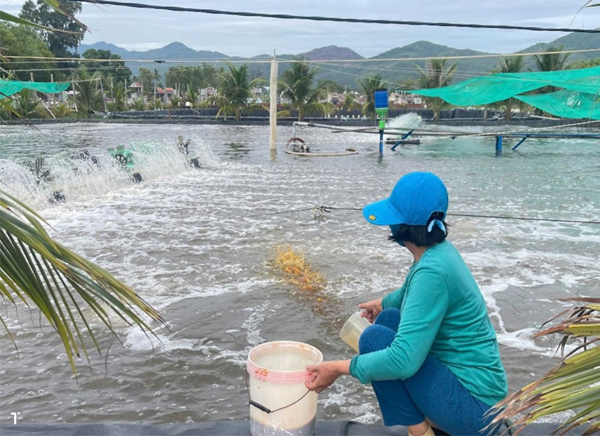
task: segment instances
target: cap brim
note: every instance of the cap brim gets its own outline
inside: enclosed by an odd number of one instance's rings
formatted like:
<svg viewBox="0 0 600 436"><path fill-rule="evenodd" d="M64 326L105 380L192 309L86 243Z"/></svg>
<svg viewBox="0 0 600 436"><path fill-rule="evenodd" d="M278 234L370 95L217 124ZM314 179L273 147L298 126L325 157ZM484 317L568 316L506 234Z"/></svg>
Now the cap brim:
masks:
<svg viewBox="0 0 600 436"><path fill-rule="evenodd" d="M389 203L389 199L385 199L368 205L363 210L363 217L370 223L376 225L394 225L403 223L403 218L394 211Z"/></svg>

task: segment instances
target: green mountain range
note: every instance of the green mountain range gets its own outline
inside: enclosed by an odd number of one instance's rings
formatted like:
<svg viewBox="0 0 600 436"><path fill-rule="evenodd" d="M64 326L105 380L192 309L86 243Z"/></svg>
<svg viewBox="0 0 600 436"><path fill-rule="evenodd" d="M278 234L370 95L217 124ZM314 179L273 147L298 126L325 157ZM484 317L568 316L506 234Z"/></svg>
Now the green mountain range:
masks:
<svg viewBox="0 0 600 436"><path fill-rule="evenodd" d="M295 55L278 55L279 59L297 60L306 59L322 61L317 79L330 79L350 89L355 89L357 79L368 75L379 74L392 84L420 76L416 66L424 67L425 62L414 58L445 56L487 55L488 53L465 49L457 49L432 43L427 41L419 41L384 52L369 59L386 59L382 62L348 63L326 63L331 60L353 60L366 58L347 47L328 46ZM78 50L80 54L91 48L109 50L127 60L151 60L147 63L133 62L126 63L136 75L139 67L157 69L162 73L178 63L164 63L160 61L197 61L220 60L246 60L239 57L231 57L219 52L200 50L196 51L179 42L174 42L161 48L145 51L130 51L106 42L100 42L89 45L82 44ZM600 34L588 34L572 33L545 44L537 44L523 49L519 53L544 51L550 46L561 47L565 50L595 49L600 47ZM498 66L498 58L458 59L458 66L454 77L457 82L478 75L488 74ZM268 79L270 66L266 63L251 65L252 73ZM598 52L578 53L570 55L570 61L588 60L600 57L600 49ZM247 60L268 60L272 57L266 54L253 57ZM533 63L532 58L528 57L525 64L529 68ZM280 73L288 67L282 62L279 67ZM399 59L394 62L389 59ZM191 62L185 65L195 65Z"/></svg>

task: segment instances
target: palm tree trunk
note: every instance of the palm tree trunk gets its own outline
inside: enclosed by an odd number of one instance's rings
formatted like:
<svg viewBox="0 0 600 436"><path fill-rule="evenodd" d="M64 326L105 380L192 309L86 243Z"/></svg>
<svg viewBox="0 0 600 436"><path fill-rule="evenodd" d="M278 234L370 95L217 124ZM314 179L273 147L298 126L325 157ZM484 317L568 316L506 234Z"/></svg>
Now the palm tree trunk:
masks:
<svg viewBox="0 0 600 436"><path fill-rule="evenodd" d="M298 120L300 121L304 121L304 103L300 103L299 108L299 115Z"/></svg>
<svg viewBox="0 0 600 436"><path fill-rule="evenodd" d="M241 113L240 108L235 108L235 117L236 121L240 121L241 119Z"/></svg>

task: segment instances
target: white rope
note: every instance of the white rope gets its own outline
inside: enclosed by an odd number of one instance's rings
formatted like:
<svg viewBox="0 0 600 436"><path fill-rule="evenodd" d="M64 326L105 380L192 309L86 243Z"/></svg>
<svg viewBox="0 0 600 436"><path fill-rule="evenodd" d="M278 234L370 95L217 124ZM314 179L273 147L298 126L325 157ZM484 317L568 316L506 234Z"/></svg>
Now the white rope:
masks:
<svg viewBox="0 0 600 436"><path fill-rule="evenodd" d="M422 61L442 59L475 59L509 57L521 57L551 54L562 54L581 53L600 52L600 48L593 48L591 49L565 50L557 51L545 51L521 53L488 54L474 55L441 56L423 57L373 59L375 58L355 59L339 59L323 61L321 60L303 60L300 62L319 64L324 62L331 63L340 63L344 64L351 63L390 62L405 62ZM143 60L135 59L123 59L113 60L120 62L143 63L173 63L177 64L196 63L237 63L260 64L270 64L272 59L264 60L239 59L221 58L219 59L179 60L171 59L147 59ZM53 58L37 56L3 56L9 59L25 59L53 61L96 62L110 62L110 60L104 59L58 58ZM285 63L299 62L299 60L277 58L278 62Z"/></svg>

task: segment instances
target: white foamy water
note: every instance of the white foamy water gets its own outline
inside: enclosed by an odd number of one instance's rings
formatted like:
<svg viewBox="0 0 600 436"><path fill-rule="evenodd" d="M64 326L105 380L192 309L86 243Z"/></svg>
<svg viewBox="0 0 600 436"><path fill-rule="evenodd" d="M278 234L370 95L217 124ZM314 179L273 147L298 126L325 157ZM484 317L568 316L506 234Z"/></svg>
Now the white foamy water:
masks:
<svg viewBox="0 0 600 436"><path fill-rule="evenodd" d="M114 273L160 311L168 322L168 329L155 329L158 339L148 339L140 330L114 319L124 345L114 342L106 359L93 354L94 371L90 374L81 359L79 381L73 380L60 343L34 310L9 308L7 320L17 339L20 355L15 354L5 332L0 333L3 346L0 406L21 411L26 422L82 421L86 420L160 423L247 418L244 362L251 348L268 340L297 340L318 347L328 359L351 358L351 351L339 338L339 329L358 304L400 287L412 260L406 251L386 241L387 230L368 225L357 210L334 210L324 219L314 219L310 211L288 212L317 205L357 208L386 196L402 173L420 170L434 171L442 177L450 190L450 212L592 220L597 220L600 208L599 149L592 141L531 141L501 159L494 159L494 140L483 138L431 138L418 147L408 147L379 159L377 138L357 133L333 134L323 130L299 129L298 135L320 149L337 150L353 143L360 155L341 158L311 159L269 154L267 127L78 125L41 126L41 133L22 127L4 127L0 132L0 178L4 188L37 209L52 226L51 233L57 240ZM499 338L512 389L520 387L551 367L556 341L531 337L544 321L566 307L558 298L598 294L600 243L600 227L588 225L450 217L450 238L465 258L481 288ZM320 396L320 418L376 421L378 412L372 391L347 378ZM271 262L281 244L303 251L310 264L328 280L319 303L315 295L305 295L273 273ZM122 144L131 149L143 183L136 184L105 150ZM39 184L26 163L41 155L54 179ZM174 150L179 134L191 139L190 157L199 157L201 169L189 167L187 158ZM419 117L405 116L391 122L397 127L417 127ZM66 203L50 204L47 199L58 189L66 195ZM86 148L99 164L71 157ZM110 342L101 325L94 326L105 349ZM291 128L279 128L280 144L291 135Z"/></svg>

